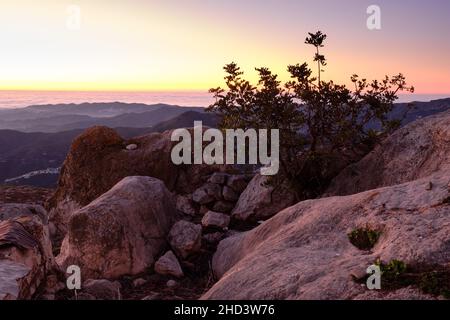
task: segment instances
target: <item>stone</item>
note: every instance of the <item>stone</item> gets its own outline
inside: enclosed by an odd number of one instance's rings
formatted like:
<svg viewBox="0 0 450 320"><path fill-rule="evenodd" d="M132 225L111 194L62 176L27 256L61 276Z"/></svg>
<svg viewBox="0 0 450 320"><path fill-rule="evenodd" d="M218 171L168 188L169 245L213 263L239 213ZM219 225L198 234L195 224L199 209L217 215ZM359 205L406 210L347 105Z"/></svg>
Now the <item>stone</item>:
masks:
<svg viewBox="0 0 450 320"><path fill-rule="evenodd" d="M225 229L223 228L229 227L228 226L230 222L230 217L227 215L217 212L212 211L208 211L204 216L202 220L202 226L206 228L207 228L211 227Z"/></svg>
<svg viewBox="0 0 450 320"><path fill-rule="evenodd" d="M33 298L38 288L45 284L47 274L53 272L58 269L52 253L52 247L48 225L48 219L47 212L40 206L36 205L14 204L0 204L0 300L30 299Z"/></svg>
<svg viewBox="0 0 450 320"><path fill-rule="evenodd" d="M282 210L292 205L296 202L296 198L295 194L287 185L287 183L282 183L276 186L268 185L268 177L258 174L257 173L240 196L238 201L232 212L232 217L238 221L249 222L254 222L262 220L266 220Z"/></svg>
<svg viewBox="0 0 450 320"><path fill-rule="evenodd" d="M61 252L57 258L58 263L64 268L70 265L79 265L85 277L95 279L114 279L126 275L137 275L144 272L153 265L159 253L166 245L166 236L176 216L176 211L173 196L167 189L162 181L151 177L126 177L110 190L87 206L73 213L71 217L68 229L68 233L63 242Z"/></svg>
<svg viewBox="0 0 450 320"><path fill-rule="evenodd" d="M224 186L222 194L223 194L223 196L224 200L232 202L236 202L239 198L239 194L232 189L231 187L225 186Z"/></svg>
<svg viewBox="0 0 450 320"><path fill-rule="evenodd" d="M135 144L130 144L126 146L126 149L130 151L135 150L139 147Z"/></svg>
<svg viewBox="0 0 450 320"><path fill-rule="evenodd" d="M166 286L169 288L174 288L178 286L178 282L177 282L174 280L169 280L168 282L167 280Z"/></svg>
<svg viewBox="0 0 450 320"><path fill-rule="evenodd" d="M200 189L195 190L193 194L193 201L202 205L205 205L210 203L214 201L215 199L212 195L208 194L207 190L203 188L198 188Z"/></svg>
<svg viewBox="0 0 450 320"><path fill-rule="evenodd" d="M197 212L197 211L192 200L191 200L189 196L182 195L178 195L176 201L176 206L177 210L187 215L191 216L195 216Z"/></svg>
<svg viewBox="0 0 450 320"><path fill-rule="evenodd" d="M196 224L186 221L182 220L174 224L169 234L169 242L172 248L179 258L185 259L191 255L199 252L201 248L201 243L202 229L201 225Z"/></svg>
<svg viewBox="0 0 450 320"><path fill-rule="evenodd" d="M140 300L159 300L160 298L160 294L156 292L150 292L150 294L149 294Z"/></svg>
<svg viewBox="0 0 450 320"><path fill-rule="evenodd" d="M83 293L86 293L93 296L98 300L120 300L121 298L120 289L121 291L121 286L119 282L115 281L109 281L105 279L88 279L82 286Z"/></svg>
<svg viewBox="0 0 450 320"><path fill-rule="evenodd" d="M137 288L138 287L140 287L146 284L147 282L148 281L142 278L138 278L134 280L133 281L133 286Z"/></svg>
<svg viewBox="0 0 450 320"><path fill-rule="evenodd" d="M295 300L310 299L330 299L334 300L359 299L370 294L365 287L354 281L351 276L361 270L360 274L378 259L386 263L396 259L411 265L424 263L428 265L445 267L450 259L450 206L442 201L450 195L445 187L450 178L450 171L439 171L428 177L398 185L376 189L353 195L303 201L278 213L272 218L253 230L235 235L221 241L213 258L212 266L214 274L220 279L201 299L248 299L252 300L289 299ZM349 240L347 233L351 230L366 226L381 231L381 236L370 252L356 248ZM430 180L434 186L433 190L426 191L423 186ZM403 290L402 298L413 297L417 295Z"/></svg>
<svg viewBox="0 0 450 320"><path fill-rule="evenodd" d="M377 188L395 185L426 177L435 172L440 171L450 170L450 111L447 111L415 121L397 130L381 144L357 163L349 166L343 170L334 178L323 197L349 195Z"/></svg>
<svg viewBox="0 0 450 320"><path fill-rule="evenodd" d="M56 238L61 240L65 236L71 215L79 209L87 205L105 193L127 176L145 176L152 177L162 180L170 191L180 194L190 194L204 183L206 177L217 171L226 170L227 165L196 165L176 166L171 159L172 147L179 142L171 141L172 130L161 133L152 133L127 140L123 139L115 130L106 127L96 126L86 130L74 140L62 167L56 192L48 202L50 218L56 228ZM127 151L124 146L135 144L139 147L131 152Z"/></svg>
<svg viewBox="0 0 450 320"><path fill-rule="evenodd" d="M172 251L168 251L167 253L160 258L159 259L155 264L155 272L162 275L168 275L173 276L179 278L183 278L184 274L178 260Z"/></svg>
<svg viewBox="0 0 450 320"><path fill-rule="evenodd" d="M220 185L214 184L212 183L208 183L194 191L193 196L193 201L203 205L213 202L215 200L221 200L222 198L222 189Z"/></svg>
<svg viewBox="0 0 450 320"><path fill-rule="evenodd" d="M228 175L225 173L214 173L208 180L208 182L216 184L224 185L226 183Z"/></svg>

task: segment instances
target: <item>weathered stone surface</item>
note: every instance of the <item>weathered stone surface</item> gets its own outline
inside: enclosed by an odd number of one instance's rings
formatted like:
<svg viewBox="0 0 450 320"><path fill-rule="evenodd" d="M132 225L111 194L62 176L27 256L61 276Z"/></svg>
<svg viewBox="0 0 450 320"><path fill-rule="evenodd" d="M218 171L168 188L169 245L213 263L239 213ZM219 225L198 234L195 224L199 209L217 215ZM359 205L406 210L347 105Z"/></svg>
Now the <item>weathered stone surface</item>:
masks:
<svg viewBox="0 0 450 320"><path fill-rule="evenodd" d="M117 281L111 281L104 279L89 279L83 284L82 288L82 292L93 296L97 300L119 300L121 296L120 289L121 291L121 284Z"/></svg>
<svg viewBox="0 0 450 320"><path fill-rule="evenodd" d="M138 278L134 280L133 281L133 287L138 288L136 287L140 287L146 284L147 282L148 281L143 278Z"/></svg>
<svg viewBox="0 0 450 320"><path fill-rule="evenodd" d="M257 174L251 181L240 197L235 207L232 212L232 217L237 220L244 221L253 221L266 220L281 210L295 203L295 194L283 185L275 187L266 184L268 177Z"/></svg>
<svg viewBox="0 0 450 320"><path fill-rule="evenodd" d="M184 195L178 195L176 199L176 206L177 210L187 215L194 216L196 215L197 211L192 200L191 201L191 197Z"/></svg>
<svg viewBox="0 0 450 320"><path fill-rule="evenodd" d="M204 188L202 187L194 191L193 196L193 201L202 205L208 204L214 201L215 199L212 195L208 194L207 190Z"/></svg>
<svg viewBox="0 0 450 320"><path fill-rule="evenodd" d="M333 181L324 196L341 195L347 195L381 187L394 185L426 177L439 170L450 170L450 110L414 122L396 131L381 144L359 162L344 169Z"/></svg>
<svg viewBox="0 0 450 320"><path fill-rule="evenodd" d="M28 299L32 298L39 286L44 283L48 272L53 272L57 267L53 257L47 220L47 213L41 206L17 204L0 204L0 300L5 299Z"/></svg>
<svg viewBox="0 0 450 320"><path fill-rule="evenodd" d="M65 235L71 214L80 208L88 204L109 190L126 176L148 176L157 178L163 181L169 190L182 194L191 193L203 184L206 177L217 171L225 170L226 166L222 165L204 165L178 166L174 165L171 159L171 148L178 142L171 142L172 131L167 131L163 133L153 133L127 140L122 139L113 129L102 127L94 127L88 129L75 139L61 170L57 191L49 202L51 220L56 226L58 236ZM139 147L131 152L125 146L135 144Z"/></svg>
<svg viewBox="0 0 450 320"><path fill-rule="evenodd" d="M169 241L172 248L175 252L177 256L184 259L193 254L197 253L201 248L201 243L202 229L201 225L199 225L186 221L180 221L175 223L170 231L169 236Z"/></svg>
<svg viewBox="0 0 450 320"><path fill-rule="evenodd" d="M223 196L224 200L232 202L236 202L239 198L239 194L236 192L231 188L227 186L224 186L222 194L223 194Z"/></svg>
<svg viewBox="0 0 450 320"><path fill-rule="evenodd" d="M226 173L222 173L219 172L215 173L208 179L208 182L216 184L224 185L226 183L228 175Z"/></svg>
<svg viewBox="0 0 450 320"><path fill-rule="evenodd" d="M222 198L222 189L220 185L212 183L207 183L196 190L194 191L193 196L193 201L203 205L206 204L210 203L216 200L221 200Z"/></svg>
<svg viewBox="0 0 450 320"><path fill-rule="evenodd" d="M447 187L450 176L449 171L441 171L429 177L400 185L377 189L345 197L335 197L304 201L284 210L255 229L226 239L221 242L213 259L213 267L215 274L222 278L202 298L207 299L363 299L367 290L353 280L351 275L365 269L379 258L385 262L397 259L409 264L419 264L446 266L450 260L450 205L448 201L450 193ZM365 226L381 231L381 237L370 252L359 250L350 243L347 234L353 230ZM434 186L433 190L428 191L424 188L430 180ZM409 294L405 293L398 296L407 299Z"/></svg>
<svg viewBox="0 0 450 320"><path fill-rule="evenodd" d="M155 272L162 275L168 275L180 278L184 276L184 274L178 260L172 251L168 251L167 253L160 258L158 260L155 264Z"/></svg>
<svg viewBox="0 0 450 320"><path fill-rule="evenodd" d="M123 275L134 275L143 272L154 263L156 257L165 245L165 238L174 220L176 213L173 197L161 180L149 177L126 177L109 191L85 207L75 212L70 220L68 233L63 242L60 254L57 258L58 263L64 267L74 264L80 266L84 276L92 279L103 278L109 279L119 277Z"/></svg>
<svg viewBox="0 0 450 320"><path fill-rule="evenodd" d="M202 220L202 223L203 227L208 228L208 227L223 228L221 229L227 228L230 222L230 217L227 215L217 212L212 211L208 211L204 216Z"/></svg>

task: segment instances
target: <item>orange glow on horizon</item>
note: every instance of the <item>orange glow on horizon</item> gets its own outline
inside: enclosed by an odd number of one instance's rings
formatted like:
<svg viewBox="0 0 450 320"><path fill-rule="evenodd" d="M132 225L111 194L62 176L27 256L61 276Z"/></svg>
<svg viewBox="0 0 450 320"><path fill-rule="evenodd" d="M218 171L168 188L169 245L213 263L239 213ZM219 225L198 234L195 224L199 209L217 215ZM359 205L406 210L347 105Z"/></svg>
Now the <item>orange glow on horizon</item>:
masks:
<svg viewBox="0 0 450 320"><path fill-rule="evenodd" d="M323 79L350 85L350 77L354 72L368 79L381 79L385 74L392 75L402 72L418 94L450 94L450 74L442 70L450 70L450 45L437 37L430 37L428 28L415 26L411 18L399 16L395 6L384 9L384 28L377 33L365 29L365 7L360 2L351 0L347 6L329 2L325 11L323 5L310 1L286 1L283 7L269 1L263 3L259 1L215 3L193 0L188 3L179 1L135 0L120 3L104 0L87 1L45 0L39 2L27 0L4 3L0 12L2 47L2 58L0 62L0 90L91 91L163 92L172 91L185 91L206 92L210 87L224 86L222 66L235 60L242 69L247 79L254 83L258 80L254 67L268 66L284 83L290 79L286 71L287 65L307 61L315 72L311 59L314 51L302 42L308 31L322 30L329 35L323 53L328 60ZM67 6L75 2L81 8L81 23L79 31L66 28ZM398 22L406 29L415 28L412 36L397 37ZM320 10L322 14L314 19L309 12ZM425 20L433 23L435 18Z"/></svg>

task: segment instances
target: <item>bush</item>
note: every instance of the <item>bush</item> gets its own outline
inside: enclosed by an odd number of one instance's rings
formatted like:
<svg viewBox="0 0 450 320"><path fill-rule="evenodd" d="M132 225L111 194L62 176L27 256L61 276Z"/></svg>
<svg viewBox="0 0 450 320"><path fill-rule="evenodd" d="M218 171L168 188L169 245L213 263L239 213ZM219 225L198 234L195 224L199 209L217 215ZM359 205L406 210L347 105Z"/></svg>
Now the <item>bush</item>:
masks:
<svg viewBox="0 0 450 320"><path fill-rule="evenodd" d="M305 43L315 48L314 60L317 64L317 77L313 73L306 63L287 66L292 80L282 86L277 76L267 68L262 67L256 69L259 74L259 80L256 86L243 78L243 73L236 63L231 63L223 67L226 73L225 80L227 89L218 88L210 89L216 101L207 110L218 113L222 119L220 126L224 129L280 129L280 171L277 177L272 179L274 183L287 180L296 192L299 200L319 196L344 165L357 161L374 147L381 139L399 126L401 119L389 119L388 115L392 110L398 93L402 91L414 91L412 87L407 86L405 77L401 74L370 82L355 75L350 78L355 88L350 89L343 85L336 84L332 81L323 81L321 76L326 65L326 58L320 51L327 36L319 31L306 38Z"/></svg>
<svg viewBox="0 0 450 320"><path fill-rule="evenodd" d="M368 250L372 249L378 240L381 234L381 232L376 230L371 229L368 227L364 228L360 228L353 230L350 234L349 232L348 237L351 243L356 247L361 250Z"/></svg>

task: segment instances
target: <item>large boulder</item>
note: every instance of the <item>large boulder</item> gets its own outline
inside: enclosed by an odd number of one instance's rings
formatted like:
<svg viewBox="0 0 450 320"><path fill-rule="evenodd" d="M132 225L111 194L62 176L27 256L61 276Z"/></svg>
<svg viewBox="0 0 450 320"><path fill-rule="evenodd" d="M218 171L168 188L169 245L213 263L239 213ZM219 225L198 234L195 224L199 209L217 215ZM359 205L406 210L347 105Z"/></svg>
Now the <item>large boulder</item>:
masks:
<svg viewBox="0 0 450 320"><path fill-rule="evenodd" d="M126 177L110 190L88 205L74 212L69 221L68 233L63 242L60 255L56 258L60 266L77 265L81 268L83 277L95 279L102 278L110 279L126 275L135 275L143 272L154 263L155 259L164 248L166 243L165 238L176 216L175 201L161 180L149 177Z"/></svg>
<svg viewBox="0 0 450 320"><path fill-rule="evenodd" d="M57 266L54 260L52 252L52 247L48 225L48 219L46 211L40 206L36 205L12 204L2 204L0 207L0 300L7 299L29 299L33 297L39 287L45 283L46 278L49 273L57 271Z"/></svg>
<svg viewBox="0 0 450 320"><path fill-rule="evenodd" d="M281 210L295 203L295 194L284 184L274 186L267 183L270 178L259 174L256 174L240 196L236 205L232 212L232 216L235 220L247 222L253 222L268 219Z"/></svg>
<svg viewBox="0 0 450 320"><path fill-rule="evenodd" d="M439 170L450 170L450 110L414 122L396 131L370 153L357 163L349 166L340 173L332 182L324 196L353 194L371 189L398 184L429 176L430 174Z"/></svg>
<svg viewBox="0 0 450 320"><path fill-rule="evenodd" d="M378 259L386 263L395 260L403 261L407 265L443 267L447 269L450 261L450 171L441 171L429 177L400 185L377 189L345 197L334 197L304 201L284 210L255 229L223 240L213 258L213 270L220 279L203 297L203 299L363 299L367 296L367 290L351 277L364 275L366 269ZM371 250L360 250L350 242L348 234L357 229L368 228L381 232L381 236ZM404 298L408 291L403 290L398 296Z"/></svg>
<svg viewBox="0 0 450 320"><path fill-rule="evenodd" d="M187 194L192 192L206 181L208 176L217 171L225 170L226 166L220 165L174 165L171 159L172 148L177 142L171 142L172 131L167 131L163 133L153 133L127 140L120 137L115 130L105 127L93 127L84 132L74 140L67 157L62 167L57 190L54 196L49 200L48 205L51 210L51 219L57 227L57 235L64 235L67 230L67 224L71 214L76 210L86 205L109 190L117 183L127 176L148 176L157 178L163 181L168 189L178 193ZM126 148L132 144L136 145L136 149L130 150Z"/></svg>

